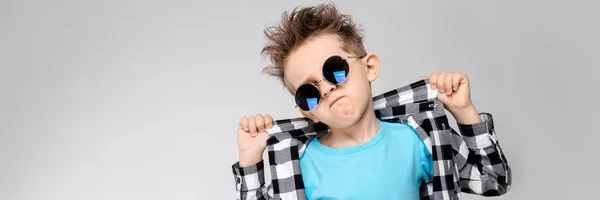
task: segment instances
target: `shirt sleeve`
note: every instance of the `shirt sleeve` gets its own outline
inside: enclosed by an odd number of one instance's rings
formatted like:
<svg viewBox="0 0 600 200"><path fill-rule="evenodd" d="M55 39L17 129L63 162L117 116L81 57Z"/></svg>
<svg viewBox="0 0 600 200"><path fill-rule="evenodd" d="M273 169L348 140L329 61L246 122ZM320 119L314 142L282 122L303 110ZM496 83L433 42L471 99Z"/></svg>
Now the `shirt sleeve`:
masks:
<svg viewBox="0 0 600 200"><path fill-rule="evenodd" d="M488 113L480 113L481 123L465 125L466 124L458 124L461 134L454 133L453 149L457 152L454 158L455 163L458 167L460 179L460 184L462 192L477 194L485 196L498 196L504 194L510 189L511 181L511 170L505 156L500 147L494 127L492 115Z"/></svg>
<svg viewBox="0 0 600 200"><path fill-rule="evenodd" d="M264 162L261 160L260 162L252 166L240 167L238 162L232 165L233 172L236 186L237 198L235 199L242 200L248 200L252 199L263 200L268 200L273 199L272 195L272 189L271 185L267 186L265 185L264 168Z"/></svg>

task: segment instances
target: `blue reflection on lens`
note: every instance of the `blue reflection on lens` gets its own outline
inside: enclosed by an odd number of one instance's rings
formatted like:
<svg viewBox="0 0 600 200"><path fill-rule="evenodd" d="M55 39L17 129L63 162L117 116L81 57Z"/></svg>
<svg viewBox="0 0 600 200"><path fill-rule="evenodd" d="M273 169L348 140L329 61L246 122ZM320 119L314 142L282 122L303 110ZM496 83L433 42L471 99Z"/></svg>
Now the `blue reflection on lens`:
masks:
<svg viewBox="0 0 600 200"><path fill-rule="evenodd" d="M344 81L346 77L346 72L344 71L334 71L333 73L334 77L338 84L339 83L340 83Z"/></svg>
<svg viewBox="0 0 600 200"><path fill-rule="evenodd" d="M318 98L306 98L306 99L309 109L310 110L315 109L318 104Z"/></svg>

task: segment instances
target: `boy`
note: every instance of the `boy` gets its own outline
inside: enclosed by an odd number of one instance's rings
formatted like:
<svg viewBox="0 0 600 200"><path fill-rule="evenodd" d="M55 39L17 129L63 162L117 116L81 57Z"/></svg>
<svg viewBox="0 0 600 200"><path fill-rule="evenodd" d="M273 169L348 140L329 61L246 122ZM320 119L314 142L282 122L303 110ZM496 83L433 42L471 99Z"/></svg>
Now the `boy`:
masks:
<svg viewBox="0 0 600 200"><path fill-rule="evenodd" d="M419 125L430 119L417 122L417 115L397 119L407 123L394 123L381 117L381 111L376 110L370 85L378 76L380 65L378 55L365 52L359 28L348 15L339 14L333 4L323 4L284 13L280 26L266 28L265 33L269 41L261 52L274 63L264 69L267 74L277 76L295 98L301 114L310 120L309 127L325 131L315 135L307 134L297 135L299 130L307 131L306 127L290 129L295 138L280 138L266 132L276 123L279 132L285 132L281 121L274 122L270 115L259 115L241 118L238 130L239 161L233 167L240 199L419 199L458 199L460 191L490 196L505 194L510 184L510 170L493 133L491 115L484 113L480 115L471 101L468 76L461 73L433 73L420 83L429 83L428 91L438 89L436 97L458 122L462 135L473 136L463 139L441 123L443 127L438 129ZM283 176L285 165L297 173L301 170L301 174L289 174L275 179L272 185L266 186L262 174L263 169L262 155L268 143L273 176ZM300 147L291 153L292 157L299 156L299 163L294 163L295 158L282 160L270 152L283 151L275 145L284 141L288 142L286 147ZM420 109L425 101L410 102ZM446 143L454 147L439 151ZM453 155L448 162L440 160L449 155ZM400 102L404 95L395 94ZM431 142L440 145L432 149ZM327 128L320 129L320 124L325 124ZM445 132L448 136L437 136ZM380 98L391 96L387 93ZM412 84L415 89L420 84Z"/></svg>

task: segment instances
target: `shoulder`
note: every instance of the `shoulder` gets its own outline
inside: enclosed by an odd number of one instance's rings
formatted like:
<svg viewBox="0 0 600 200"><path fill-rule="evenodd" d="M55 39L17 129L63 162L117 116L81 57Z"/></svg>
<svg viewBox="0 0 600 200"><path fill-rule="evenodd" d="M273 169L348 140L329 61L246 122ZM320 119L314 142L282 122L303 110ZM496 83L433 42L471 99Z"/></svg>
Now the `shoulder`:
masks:
<svg viewBox="0 0 600 200"><path fill-rule="evenodd" d="M406 124L395 122L391 122L381 121L381 125L391 128L395 130L412 129L412 127Z"/></svg>
<svg viewBox="0 0 600 200"><path fill-rule="evenodd" d="M318 145L317 137L315 137L306 142L306 146L303 153L300 158L302 160L312 156L311 154L313 154L315 150L316 152L315 146Z"/></svg>
<svg viewBox="0 0 600 200"><path fill-rule="evenodd" d="M386 129L389 135L395 138L405 141L421 141L421 140L414 128L407 124L400 123L384 122L382 120L381 124L382 128Z"/></svg>
<svg viewBox="0 0 600 200"><path fill-rule="evenodd" d="M412 133L416 133L416 131L410 125L401 123L386 122L382 121L381 124L382 127L386 129L390 132L395 133L407 133L405 134Z"/></svg>

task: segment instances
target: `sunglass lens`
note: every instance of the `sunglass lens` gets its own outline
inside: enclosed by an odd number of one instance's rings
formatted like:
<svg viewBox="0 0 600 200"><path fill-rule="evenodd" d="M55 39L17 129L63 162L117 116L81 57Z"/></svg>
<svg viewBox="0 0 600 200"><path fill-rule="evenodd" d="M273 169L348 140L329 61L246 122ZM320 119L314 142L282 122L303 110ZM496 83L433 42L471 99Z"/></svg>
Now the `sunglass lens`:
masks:
<svg viewBox="0 0 600 200"><path fill-rule="evenodd" d="M320 100L320 94L318 89L313 85L307 84L303 84L305 85L300 86L296 92L295 97L296 104L302 109L306 111L308 111L312 110L316 108Z"/></svg>
<svg viewBox="0 0 600 200"><path fill-rule="evenodd" d="M349 66L346 60L339 56L332 56L325 61L323 68L323 74L326 80L333 84L339 84L345 81L347 77L349 70Z"/></svg>

